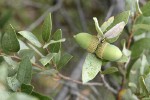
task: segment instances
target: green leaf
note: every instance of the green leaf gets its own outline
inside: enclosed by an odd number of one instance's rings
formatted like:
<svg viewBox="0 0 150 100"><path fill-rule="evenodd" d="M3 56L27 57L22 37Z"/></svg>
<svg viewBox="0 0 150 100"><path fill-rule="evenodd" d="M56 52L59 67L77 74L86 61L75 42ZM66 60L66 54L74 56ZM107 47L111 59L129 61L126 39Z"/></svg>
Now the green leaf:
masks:
<svg viewBox="0 0 150 100"><path fill-rule="evenodd" d="M3 63L1 64L0 65L0 82L5 84L6 83L7 73L8 73L7 69L7 65Z"/></svg>
<svg viewBox="0 0 150 100"><path fill-rule="evenodd" d="M13 27L11 26L13 25L11 25L7 27L6 31L3 36L2 39L2 43L1 44L4 51L15 52L19 51L20 47L19 42L17 38L16 33Z"/></svg>
<svg viewBox="0 0 150 100"><path fill-rule="evenodd" d="M125 11L121 13L116 16L113 22L108 29L108 30L115 26L117 24L121 22L125 22L125 26L128 22L128 20L130 15L130 11Z"/></svg>
<svg viewBox="0 0 150 100"><path fill-rule="evenodd" d="M129 57L131 55L131 51L126 48L126 41L124 39L122 42L123 50L122 51L125 56Z"/></svg>
<svg viewBox="0 0 150 100"><path fill-rule="evenodd" d="M60 51L52 58L54 59L52 59L54 63L58 66L59 62L61 58L61 51Z"/></svg>
<svg viewBox="0 0 150 100"><path fill-rule="evenodd" d="M114 20L114 16L111 17L101 25L101 28L102 32L106 31L107 28L112 24Z"/></svg>
<svg viewBox="0 0 150 100"><path fill-rule="evenodd" d="M47 42L50 38L52 28L52 24L51 13L49 13L46 17L43 24L42 31L42 37L45 42Z"/></svg>
<svg viewBox="0 0 150 100"><path fill-rule="evenodd" d="M3 57L5 61L8 65L8 77L13 76L16 74L17 70L18 70L19 64L11 59L11 57L7 56L3 56Z"/></svg>
<svg viewBox="0 0 150 100"><path fill-rule="evenodd" d="M40 94L36 92L33 92L30 94L36 97L40 99L38 100L51 100L53 99L46 96Z"/></svg>
<svg viewBox="0 0 150 100"><path fill-rule="evenodd" d="M95 25L96 31L97 31L99 36L103 38L103 33L99 25L98 21L96 17L93 17L94 23L95 21Z"/></svg>
<svg viewBox="0 0 150 100"><path fill-rule="evenodd" d="M22 93L14 93L6 100L40 100L32 96Z"/></svg>
<svg viewBox="0 0 150 100"><path fill-rule="evenodd" d="M101 74L111 74L118 71L118 68L114 67L110 67L108 68L103 71L101 71Z"/></svg>
<svg viewBox="0 0 150 100"><path fill-rule="evenodd" d="M142 94L146 96L149 96L149 93L145 83L145 81L143 76L140 76L139 79L140 92Z"/></svg>
<svg viewBox="0 0 150 100"><path fill-rule="evenodd" d="M28 57L30 59L32 59L34 55L34 51L31 49L24 49L19 51L19 55L21 58Z"/></svg>
<svg viewBox="0 0 150 100"><path fill-rule="evenodd" d="M21 92L28 93L26 94L31 94L33 90L33 86L32 85L22 84L21 87Z"/></svg>
<svg viewBox="0 0 150 100"><path fill-rule="evenodd" d="M0 50L2 48L1 44L2 40L2 33L0 31Z"/></svg>
<svg viewBox="0 0 150 100"><path fill-rule="evenodd" d="M18 79L20 83L29 84L31 82L32 74L32 66L30 61L28 57L24 57L21 62L19 66L18 72L17 75L17 79Z"/></svg>
<svg viewBox="0 0 150 100"><path fill-rule="evenodd" d="M26 43L30 46L29 47L33 49L35 53L36 52L40 57L44 57L44 55L36 48L31 44L30 43Z"/></svg>
<svg viewBox="0 0 150 100"><path fill-rule="evenodd" d="M141 30L141 29L146 31L150 31L150 30L149 26L150 28L150 24L136 24L133 26L133 30L136 31Z"/></svg>
<svg viewBox="0 0 150 100"><path fill-rule="evenodd" d="M150 12L149 14L150 10L150 1L148 2L141 8L142 12L143 15L146 16L150 16Z"/></svg>
<svg viewBox="0 0 150 100"><path fill-rule="evenodd" d="M40 61L42 64L44 66L49 63L50 63L50 62L52 59L57 53L49 53L48 55L40 59Z"/></svg>
<svg viewBox="0 0 150 100"><path fill-rule="evenodd" d="M123 54L121 58L118 60L116 61L121 63L128 62L129 58L129 57L124 54Z"/></svg>
<svg viewBox="0 0 150 100"><path fill-rule="evenodd" d="M146 17L142 15L138 17L135 23L136 24L150 24L150 16L148 17Z"/></svg>
<svg viewBox="0 0 150 100"><path fill-rule="evenodd" d="M148 45L150 42L150 38L145 38L141 39L135 42L131 48L132 54L130 55L134 58L135 58L139 57L144 50L149 49L150 49L150 45Z"/></svg>
<svg viewBox="0 0 150 100"><path fill-rule="evenodd" d="M146 86L150 94L150 74L146 76L145 81Z"/></svg>
<svg viewBox="0 0 150 100"><path fill-rule="evenodd" d="M44 45L43 48L46 48L51 44L63 42L67 39L62 38L64 39L56 40L58 41L52 40Z"/></svg>
<svg viewBox="0 0 150 100"><path fill-rule="evenodd" d="M58 43L52 44L51 44L49 49L50 51L50 52L54 53L58 53L61 48L61 42ZM55 40L56 41L62 39L62 31L63 30L59 29L54 33L53 40Z"/></svg>
<svg viewBox="0 0 150 100"><path fill-rule="evenodd" d="M59 62L57 67L59 70L63 67L70 61L73 56L67 53L65 53L61 58L61 60Z"/></svg>
<svg viewBox="0 0 150 100"><path fill-rule="evenodd" d="M101 59L98 59L94 54L88 53L88 54L83 65L82 72L82 79L83 83L85 83L93 79L94 77L95 79L95 77L99 72L101 69L102 63Z"/></svg>
<svg viewBox="0 0 150 100"><path fill-rule="evenodd" d="M19 31L21 32L17 32L29 41L34 45L38 47L41 47L42 46L41 43L40 43L35 35L28 31Z"/></svg>
<svg viewBox="0 0 150 100"><path fill-rule="evenodd" d="M143 54L141 58L141 62L142 60L140 70L141 75L148 75L150 72L150 66L149 68L150 65L149 65L145 55Z"/></svg>
<svg viewBox="0 0 150 100"><path fill-rule="evenodd" d="M118 37L121 33L123 31L125 24L124 22L121 22L117 24L105 33L104 36L106 39L107 40Z"/></svg>
<svg viewBox="0 0 150 100"><path fill-rule="evenodd" d="M25 49L29 49L29 47L25 44L26 43L21 40L19 39L18 38L20 46L20 50Z"/></svg>
<svg viewBox="0 0 150 100"><path fill-rule="evenodd" d="M140 70L141 64L142 62L140 58L133 64L133 65L130 71L129 76L129 82L133 83L137 85L138 85L139 78L141 74L140 75Z"/></svg>
<svg viewBox="0 0 150 100"><path fill-rule="evenodd" d="M137 89L137 85L131 82L129 82L128 85L131 89L132 88Z"/></svg>
<svg viewBox="0 0 150 100"><path fill-rule="evenodd" d="M131 51L126 48L126 41L124 40L120 41L123 43L121 43L123 47L122 53L123 53L122 57L116 62L125 63L123 62L128 62L129 59L131 55Z"/></svg>
<svg viewBox="0 0 150 100"><path fill-rule="evenodd" d="M16 75L15 75L11 77L7 77L7 81L9 88L13 90L13 91L17 91L20 87L21 86L20 82L16 79Z"/></svg>

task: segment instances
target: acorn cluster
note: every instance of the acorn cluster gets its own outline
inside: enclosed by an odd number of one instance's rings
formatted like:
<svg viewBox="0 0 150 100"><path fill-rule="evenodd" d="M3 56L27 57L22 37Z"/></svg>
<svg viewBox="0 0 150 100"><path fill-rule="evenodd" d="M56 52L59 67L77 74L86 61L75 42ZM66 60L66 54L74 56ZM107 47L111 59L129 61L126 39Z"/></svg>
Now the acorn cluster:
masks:
<svg viewBox="0 0 150 100"><path fill-rule="evenodd" d="M103 59L111 61L115 61L119 60L122 56L122 53L119 48L114 45L111 44L105 41L99 41L99 38L96 36L86 33L80 33L74 36L74 37L76 41L81 47L85 49L89 52L91 53L95 53L97 57L100 57L98 58Z"/></svg>

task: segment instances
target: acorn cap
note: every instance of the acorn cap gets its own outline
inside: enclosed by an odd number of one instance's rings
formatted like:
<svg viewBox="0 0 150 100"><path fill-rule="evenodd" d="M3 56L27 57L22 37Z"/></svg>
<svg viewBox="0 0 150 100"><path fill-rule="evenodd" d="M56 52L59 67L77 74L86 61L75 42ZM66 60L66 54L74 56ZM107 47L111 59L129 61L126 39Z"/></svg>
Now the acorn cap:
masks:
<svg viewBox="0 0 150 100"><path fill-rule="evenodd" d="M93 53L94 53L96 49L99 42L98 38L97 37L87 33L80 33L74 36L74 37L76 41L80 46L88 51L88 52Z"/></svg>
<svg viewBox="0 0 150 100"><path fill-rule="evenodd" d="M99 44L97 50L96 49L96 54L99 58L104 59L111 61L115 61L120 59L122 57L122 53L119 48L114 45L112 45L106 42Z"/></svg>

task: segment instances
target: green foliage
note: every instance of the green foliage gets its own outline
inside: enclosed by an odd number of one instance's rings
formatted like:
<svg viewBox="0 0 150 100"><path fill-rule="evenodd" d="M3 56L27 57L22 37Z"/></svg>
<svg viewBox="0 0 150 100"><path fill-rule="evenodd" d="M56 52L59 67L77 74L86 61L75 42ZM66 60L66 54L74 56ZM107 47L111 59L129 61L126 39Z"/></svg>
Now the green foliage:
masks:
<svg viewBox="0 0 150 100"><path fill-rule="evenodd" d="M17 32L21 35L34 45L38 47L41 47L42 46L40 42L38 41L37 37L33 36L35 35L28 31L19 31L21 32Z"/></svg>
<svg viewBox="0 0 150 100"><path fill-rule="evenodd" d="M145 16L150 16L150 12L149 14L150 10L150 2L148 2L140 9L142 10L142 14Z"/></svg>
<svg viewBox="0 0 150 100"><path fill-rule="evenodd" d="M35 54L34 51L31 49L24 49L19 51L19 55L21 58L28 57L30 60L34 55Z"/></svg>
<svg viewBox="0 0 150 100"><path fill-rule="evenodd" d="M135 58L139 57L144 50L148 49L149 50L150 49L150 45L146 45L150 43L150 38L145 38L141 39L134 43L131 49L131 51L135 51L131 53L133 54L131 54L133 58Z"/></svg>
<svg viewBox="0 0 150 100"><path fill-rule="evenodd" d="M110 67L108 68L103 71L101 71L101 74L111 74L118 71L119 70L115 67Z"/></svg>
<svg viewBox="0 0 150 100"><path fill-rule="evenodd" d="M73 56L67 53L65 53L60 59L62 60L59 60L57 67L59 70L63 67L71 60ZM57 62L56 59L55 62Z"/></svg>
<svg viewBox="0 0 150 100"><path fill-rule="evenodd" d="M52 100L52 99L46 96L44 96L36 92L33 92L30 94L36 97L40 99L38 100Z"/></svg>
<svg viewBox="0 0 150 100"><path fill-rule="evenodd" d="M95 27L98 34L102 39L103 37L103 32L99 26L99 24L97 18L94 17L93 19L95 23Z"/></svg>
<svg viewBox="0 0 150 100"><path fill-rule="evenodd" d="M125 25L125 22L121 22L117 24L116 25L106 32L104 36L105 36L107 41L111 43L116 41L123 30Z"/></svg>
<svg viewBox="0 0 150 100"><path fill-rule="evenodd" d="M56 30L56 32L52 34L52 23L51 14L47 15L44 20L41 31L37 30L33 30L38 32L38 35L33 33L29 31L22 31L16 32L13 27L8 25L8 29L3 30L3 28L10 19L12 13L8 11L0 17L0 27L2 31L0 29L0 56L2 60L0 64L0 100L52 100L52 97L57 95L58 91L60 91L60 86L52 87L52 91L58 87L57 93L53 92L47 96L41 94L36 91L36 87L41 87L36 85L34 90L34 84L36 80L31 81L35 74L36 78L42 77L42 79L49 77L45 80L49 80L52 82L56 81L53 86L59 84L68 86L72 89L69 81L69 84L62 79L77 83L81 85L87 85L87 87L92 84L91 89L94 93L104 95L104 100L111 99L115 99L116 96L120 100L139 100L137 99L145 100L149 100L150 88L150 50L150 34L149 36L150 28L149 30L150 22L150 2L148 2L140 9L139 0L126 0L130 7L130 11L125 11L121 13L114 17L114 16L111 17L100 26L98 21L96 17L93 18L95 26L90 26L89 30L96 29L99 40L99 45L103 42L107 42L112 43L118 40L120 44L120 39L118 39L120 36L122 31L125 30L123 33L129 35L127 41L123 40L122 45L122 57L118 60L113 62L100 59L94 54L88 53L82 68L82 84L81 82L62 75L59 73L65 70L70 70L66 66L69 61L73 58L77 58L65 52L66 48L62 48L62 42L65 42L66 39L61 37L64 36L61 29ZM107 80L105 80L106 76L102 81L103 86L95 89L94 85L101 85L101 83L87 83L96 77L99 74L97 73L106 75L107 74L111 74ZM69 20L69 23L68 23L72 29L71 32L77 31L77 28L80 27L79 23L75 23L73 27L70 23L74 23L74 21L78 22L77 18L74 18L72 22L65 16L67 21ZM85 96L89 95L90 99L95 100L95 94L94 96L87 92L86 87L84 88L87 93ZM63 24L59 23L61 25L66 25L65 21L58 17L61 16L55 16L58 21L62 20ZM18 19L16 20L21 20L20 15L25 16L21 14L15 14ZM48 86L51 86L50 84L44 80L40 84L48 84ZM116 51L107 50L110 54ZM90 43L90 41L87 41L84 37L83 41ZM67 10L71 12L69 16L72 16L73 11ZM69 5L65 2L72 2L70 1L64 1L65 5ZM118 81L113 80L114 76ZM20 26L24 23L27 21L23 21ZM81 90L80 93L85 92ZM90 13L92 16L92 10ZM66 15L66 13L60 13ZM131 11L131 17L129 16ZM84 25L87 23L81 23ZM73 62L77 62L74 59ZM41 90L44 90L42 86ZM33 27L35 23L34 22L32 27ZM129 73L129 77L127 76ZM108 83L112 83L112 85ZM48 79L51 78L52 80ZM58 22L55 23L58 24Z"/></svg>
<svg viewBox="0 0 150 100"><path fill-rule="evenodd" d="M98 74L101 69L102 61L99 59L95 57L96 56L90 53L88 53L88 54L83 65L82 74L82 79L83 83L85 83L91 80Z"/></svg>
<svg viewBox="0 0 150 100"><path fill-rule="evenodd" d="M30 61L28 57L24 57L21 62L19 66L19 68L17 74L17 78L20 83L29 84L31 82L32 74L32 66Z"/></svg>
<svg viewBox="0 0 150 100"><path fill-rule="evenodd" d="M101 29L103 32L106 31L107 28L112 24L114 20L114 16L111 17L101 25Z"/></svg>
<svg viewBox="0 0 150 100"><path fill-rule="evenodd" d="M51 13L47 15L44 21L42 29L42 37L45 42L48 42L50 38L52 28L52 24Z"/></svg>
<svg viewBox="0 0 150 100"><path fill-rule="evenodd" d="M48 64L48 62L49 64L52 59L56 54L57 53L49 53L48 55L40 59L40 61L43 65L44 66Z"/></svg>
<svg viewBox="0 0 150 100"><path fill-rule="evenodd" d="M21 87L21 91L28 94L31 94L33 90L33 86L31 85L22 84Z"/></svg>
<svg viewBox="0 0 150 100"><path fill-rule="evenodd" d="M18 63L11 59L12 58L8 56L7 58L7 56L3 56L3 58L6 62L8 65L8 75L9 77L15 75L18 69L19 65Z"/></svg>
<svg viewBox="0 0 150 100"><path fill-rule="evenodd" d="M14 29L11 25L9 26L7 27L9 28L7 28L5 33L3 34L2 39L1 41L3 42L1 42L2 48L5 52L6 51L11 52L15 52L19 51L20 48L18 39L17 39L15 30Z"/></svg>
<svg viewBox="0 0 150 100"><path fill-rule="evenodd" d="M11 96L7 99L10 100L40 100L32 96L27 95L23 93L15 93L11 94Z"/></svg>
<svg viewBox="0 0 150 100"><path fill-rule="evenodd" d="M110 26L109 29L116 25L117 24L123 21L123 23L124 21L126 25L128 22L129 17L130 15L130 11L125 11L119 14L115 17L113 22Z"/></svg>
<svg viewBox="0 0 150 100"><path fill-rule="evenodd" d="M57 42L59 43L52 44L48 47L50 47L50 52L57 53L60 51L61 47L61 42ZM54 33L53 38L53 40L57 41L61 39L62 39L62 31L63 30L59 29Z"/></svg>
<svg viewBox="0 0 150 100"><path fill-rule="evenodd" d="M11 77L7 77L7 82L10 89L14 91L18 91L19 87L20 89L21 83L17 80L16 75L15 75Z"/></svg>

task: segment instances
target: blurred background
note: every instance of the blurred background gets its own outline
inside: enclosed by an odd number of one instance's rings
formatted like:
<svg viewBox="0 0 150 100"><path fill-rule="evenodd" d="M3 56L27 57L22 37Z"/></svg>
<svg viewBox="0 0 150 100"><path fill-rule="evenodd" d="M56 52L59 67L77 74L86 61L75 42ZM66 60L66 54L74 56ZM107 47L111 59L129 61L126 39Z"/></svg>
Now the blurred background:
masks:
<svg viewBox="0 0 150 100"><path fill-rule="evenodd" d="M80 32L86 32L92 34L96 34L96 32L94 24L93 17L97 17L100 25L111 16L114 16L119 13L126 10L133 10L135 9L132 4L132 0L0 0L0 32L4 31L5 25L12 24L18 31L22 30L26 30L31 31L37 36L40 41L41 39L41 26L44 19L46 15L50 12L52 13L53 29L53 33L58 29L62 29L63 36L67 40L63 43L62 50L72 55L73 55L73 59L61 70L61 73L66 76L70 77L75 80L81 80L82 65L85 58L86 52L75 43L73 36L74 35ZM53 97L56 100L115 100L115 95L108 90L102 86L86 86L74 83L74 82L63 80L56 76L56 78L49 76L34 75L32 82L35 90L45 95ZM121 79L109 75L105 77L109 80L110 85L115 88L119 88L119 83L121 83ZM100 76L97 76L92 82L101 82ZM139 0L141 6L145 4L148 0ZM127 34L125 34L120 37L127 39ZM115 44L120 46L120 41ZM119 73L116 73L116 77L117 75Z"/></svg>

